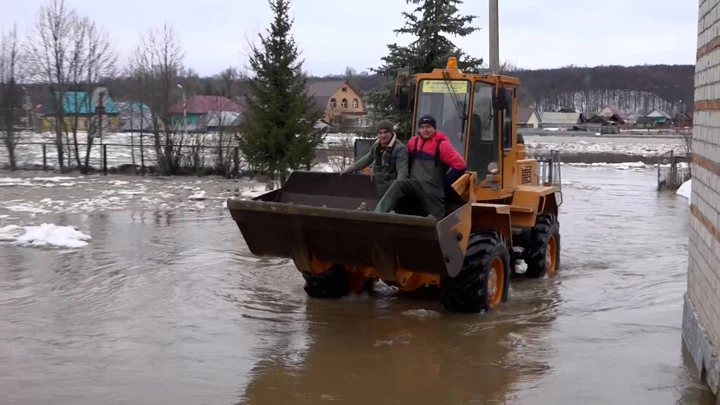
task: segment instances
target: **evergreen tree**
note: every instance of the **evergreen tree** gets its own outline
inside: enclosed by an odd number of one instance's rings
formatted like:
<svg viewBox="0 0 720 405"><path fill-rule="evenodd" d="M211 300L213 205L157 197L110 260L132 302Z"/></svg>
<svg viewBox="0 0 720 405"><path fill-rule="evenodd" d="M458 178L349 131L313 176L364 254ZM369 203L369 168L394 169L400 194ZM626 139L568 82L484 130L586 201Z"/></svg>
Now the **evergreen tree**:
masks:
<svg viewBox="0 0 720 405"><path fill-rule="evenodd" d="M306 87L307 77L302 70L303 60L298 60L299 52L291 33L292 21L289 16L290 0L268 0L275 17L265 36L259 34L261 47L251 46L250 66L253 75L248 82L250 95L247 99L248 109L239 140L241 150L248 162L255 170L268 175L273 179L279 178L283 186L289 171L301 168L309 169L314 158L315 148L323 142L322 135L314 130L314 125L321 116L321 112L315 107L313 99L308 95Z"/></svg>
<svg viewBox="0 0 720 405"><path fill-rule="evenodd" d="M397 34L411 34L415 40L405 47L395 44L388 44L388 55L382 58L383 63L380 67L371 69L381 77L382 83L378 89L369 93L368 102L373 106L372 111L376 119L391 119L399 125L398 132L402 139L407 139L410 135L412 108L400 112L395 106L395 100L393 96L393 86L399 70L408 68L410 74L427 73L436 68L446 67L448 57L455 56L458 61L458 67L468 72L479 72L484 61L467 55L450 40L448 36L463 37L467 36L480 29L471 25L476 16L462 16L457 7L463 0L405 0L417 6L412 13L404 12L405 25L401 28L393 30Z"/></svg>

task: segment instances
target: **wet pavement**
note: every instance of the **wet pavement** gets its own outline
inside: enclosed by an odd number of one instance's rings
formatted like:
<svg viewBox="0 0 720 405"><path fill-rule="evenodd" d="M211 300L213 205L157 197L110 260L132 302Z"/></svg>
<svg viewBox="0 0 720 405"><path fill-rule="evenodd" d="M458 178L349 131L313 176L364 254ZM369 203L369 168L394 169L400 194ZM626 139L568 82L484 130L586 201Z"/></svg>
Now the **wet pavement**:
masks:
<svg viewBox="0 0 720 405"><path fill-rule="evenodd" d="M309 300L302 290L302 278L289 261L253 258L222 203L226 194L241 193L246 184L218 179L196 183L197 179L149 180L141 194L123 194L119 191L140 189L136 177L65 179L56 182L105 182L80 191L78 185L48 187L0 186L0 226L47 223L73 225L92 238L85 247L74 249L20 247L0 243L0 393L0 404L320 404L386 404L553 403L712 404L681 344L682 297L686 284L689 209L685 198L655 191L655 171L564 167L564 203L561 208L562 268L556 277L537 280L513 280L509 302L491 314L464 315L443 313L436 299L401 297L381 284L375 296L356 296L336 301ZM92 197L112 189L116 204L92 204L64 210L79 199ZM41 205L44 198L67 203ZM205 200L188 199L205 191Z"/></svg>

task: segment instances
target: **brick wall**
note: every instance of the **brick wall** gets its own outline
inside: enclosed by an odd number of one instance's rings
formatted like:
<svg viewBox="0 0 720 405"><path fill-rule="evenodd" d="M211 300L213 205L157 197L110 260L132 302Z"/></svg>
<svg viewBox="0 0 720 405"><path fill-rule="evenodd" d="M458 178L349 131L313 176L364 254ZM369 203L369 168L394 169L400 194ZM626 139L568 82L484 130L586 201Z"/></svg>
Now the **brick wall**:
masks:
<svg viewBox="0 0 720 405"><path fill-rule="evenodd" d="M720 0L700 0L698 30L693 141L692 145L694 156L691 203L691 221L688 274L688 285L685 318L692 317L692 321L684 318L684 325L696 322L704 341L696 344L706 346L705 350L690 348L699 369L707 371L708 367L707 350L717 353L720 346L720 235L718 231L720 224L720 124ZM684 326L683 334L690 347L695 334ZM713 376L714 384L718 383L717 377Z"/></svg>

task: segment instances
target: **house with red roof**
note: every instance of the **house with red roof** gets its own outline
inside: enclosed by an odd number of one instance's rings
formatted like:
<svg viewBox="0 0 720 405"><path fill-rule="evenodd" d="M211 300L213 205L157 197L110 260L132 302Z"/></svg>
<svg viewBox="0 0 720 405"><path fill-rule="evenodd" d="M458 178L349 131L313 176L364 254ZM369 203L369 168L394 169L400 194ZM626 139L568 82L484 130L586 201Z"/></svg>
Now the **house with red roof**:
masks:
<svg viewBox="0 0 720 405"><path fill-rule="evenodd" d="M209 130L215 130L219 127L229 127L238 126L242 119L244 108L234 101L222 96L196 95L187 98L185 109L187 120L187 132L205 132ZM171 115L171 124L177 131L182 131L184 123L184 115L183 102L181 101L171 107L169 111Z"/></svg>

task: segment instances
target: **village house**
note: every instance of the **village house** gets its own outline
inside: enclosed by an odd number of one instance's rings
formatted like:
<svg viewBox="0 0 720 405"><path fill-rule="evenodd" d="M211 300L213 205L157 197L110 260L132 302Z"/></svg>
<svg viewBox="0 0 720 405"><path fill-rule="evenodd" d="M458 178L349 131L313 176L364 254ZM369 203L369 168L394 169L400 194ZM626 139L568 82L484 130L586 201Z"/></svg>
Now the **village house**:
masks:
<svg viewBox="0 0 720 405"><path fill-rule="evenodd" d="M239 126L240 118L244 110L240 105L225 97L221 96L195 95L186 99L185 115L184 116L183 101L179 102L170 108L171 122L171 126L177 131L183 131L185 123L185 116L187 117L187 132L205 132L209 130L217 130L218 126L229 127Z"/></svg>
<svg viewBox="0 0 720 405"><path fill-rule="evenodd" d="M73 131L77 122L77 131L86 131L90 123L90 119L96 117L96 107L92 102L92 96L85 92L65 92L61 102L57 93L52 96L48 97L47 102L43 104L43 108L41 114L41 119L43 131L53 131L55 127L55 122L57 114L56 108L58 104L62 104L63 120L68 131ZM105 104L105 111L103 117L104 124L103 127L110 131L116 131L119 127L119 112L112 98L108 95L104 100Z"/></svg>
<svg viewBox="0 0 720 405"><path fill-rule="evenodd" d="M540 116L534 108L530 107L518 107L517 114L517 124L518 128L538 128L540 125Z"/></svg>
<svg viewBox="0 0 720 405"><path fill-rule="evenodd" d="M617 125L625 124L626 120L626 114L615 106L607 106L598 112L596 116L601 117L610 122L612 122Z"/></svg>
<svg viewBox="0 0 720 405"><path fill-rule="evenodd" d="M152 123L152 114L148 104L137 102L117 102L116 105L119 112L119 132L150 132L154 129ZM160 121L160 125L162 128L162 124Z"/></svg>
<svg viewBox="0 0 720 405"><path fill-rule="evenodd" d="M315 102L316 107L322 111L322 115L321 120L333 126L345 128L354 132L362 132L367 130L372 125L372 121L368 115L366 106L359 92L351 85L346 81L337 80L333 81L322 81L310 83L307 90L309 94Z"/></svg>
<svg viewBox="0 0 720 405"><path fill-rule="evenodd" d="M654 109L649 113L643 116L638 118L637 123L637 127L646 129L666 126L671 120L671 117L658 109Z"/></svg>

